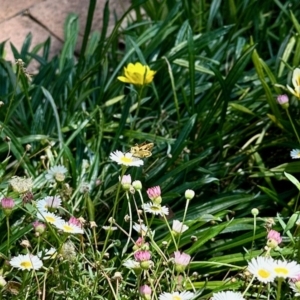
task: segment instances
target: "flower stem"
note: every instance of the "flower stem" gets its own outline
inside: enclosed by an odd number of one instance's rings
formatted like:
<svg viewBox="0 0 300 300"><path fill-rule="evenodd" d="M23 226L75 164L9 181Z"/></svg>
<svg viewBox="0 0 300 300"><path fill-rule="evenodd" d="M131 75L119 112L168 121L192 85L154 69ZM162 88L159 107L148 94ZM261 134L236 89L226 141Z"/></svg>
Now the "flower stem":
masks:
<svg viewBox="0 0 300 300"><path fill-rule="evenodd" d="M176 249L176 251L178 251L178 247L173 233L172 234L172 229L170 227L167 219L165 215L163 215L164 220L171 234L172 239Z"/></svg>
<svg viewBox="0 0 300 300"><path fill-rule="evenodd" d="M283 280L282 278L278 278L277 291L276 300L280 300L281 298L281 292L282 280Z"/></svg>
<svg viewBox="0 0 300 300"><path fill-rule="evenodd" d="M182 226L183 226L186 218L186 215L187 213L190 200L187 200L186 203L184 213L182 222ZM178 237L178 247L179 247L181 236L181 232ZM182 227L181 230L182 232Z"/></svg>
<svg viewBox="0 0 300 300"><path fill-rule="evenodd" d="M121 187L121 182L119 181L115 199L113 208L112 217L110 218L114 219L116 213L119 200L120 189ZM101 261L105 253L108 241L110 234L107 233L106 236L103 247L101 255ZM121 178L120 176L121 180L126 171L126 167L122 167L121 174ZM110 222L110 228L112 227L113 223L114 222Z"/></svg>
<svg viewBox="0 0 300 300"><path fill-rule="evenodd" d="M132 222L133 224L132 219L133 219L132 214L132 210L131 206L130 199L128 191L126 191L126 196L128 203L128 208L130 219L130 225L129 229L128 238L126 243L124 247L123 248L122 252L122 256L125 254L128 248L129 243L131 239L132 233Z"/></svg>
<svg viewBox="0 0 300 300"><path fill-rule="evenodd" d="M140 109L142 96L144 86L141 86L141 87L138 92L137 95L137 106L134 118L133 117L132 129L134 129Z"/></svg>
<svg viewBox="0 0 300 300"><path fill-rule="evenodd" d="M289 113L288 109L286 109L286 112L290 122L292 126L296 136L299 143L300 145L300 139L297 131L295 127L291 117Z"/></svg>
<svg viewBox="0 0 300 300"><path fill-rule="evenodd" d="M10 227L9 218L7 215L6 219L7 229L7 251L9 257L10 255Z"/></svg>
<svg viewBox="0 0 300 300"><path fill-rule="evenodd" d="M253 223L254 223L253 226L253 234L251 247L250 254L250 258L252 258L252 250L253 252L255 238L256 230L257 221L256 214L254 214Z"/></svg>

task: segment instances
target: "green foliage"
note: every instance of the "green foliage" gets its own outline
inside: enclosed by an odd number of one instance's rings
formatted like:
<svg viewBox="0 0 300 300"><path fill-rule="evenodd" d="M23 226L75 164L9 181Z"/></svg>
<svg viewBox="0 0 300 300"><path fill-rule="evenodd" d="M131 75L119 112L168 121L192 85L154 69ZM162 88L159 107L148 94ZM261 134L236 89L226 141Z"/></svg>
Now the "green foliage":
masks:
<svg viewBox="0 0 300 300"><path fill-rule="evenodd" d="M115 222L123 225L128 208L121 198L115 208L117 185L121 172L109 158L111 152L117 150L128 152L131 146L147 141L155 144L152 156L146 159L143 168L129 168L127 172L135 179L140 180L146 188L159 185L163 192L163 202L171 207L177 219L182 219L185 211L183 194L186 189L194 189L196 194L185 217L190 228L180 241L179 246L195 257L190 269L213 276L209 283L197 279L193 284L204 291L205 300L214 289L239 288L240 284L224 286L220 280L228 269L214 266L208 262L237 264L232 268L234 275L251 255L245 254L243 249L252 247L254 242L263 247L262 238L266 236L262 220L256 233L250 218L252 208L257 207L263 217L280 216L280 225L285 229L289 216L298 211L299 186L299 162L292 161L289 151L300 146L296 138L299 131L299 99L291 95L289 109L285 110L276 103L276 95L288 92L285 84L291 85L292 70L300 65L300 22L299 1L244 1L133 0L132 5L121 19L117 21L111 34L107 35L108 22L110 13L108 3L104 11L102 32L90 32L96 1L91 0L81 50L77 59L74 55L78 36L78 18L74 14L68 17L64 28L65 42L60 55L48 61L50 40L30 51L31 35L27 36L20 51L11 45L15 58L23 61L26 67L33 59L40 63L39 72L29 77L20 60L16 66L0 58L0 99L4 104L0 109L1 137L4 141L0 146L1 164L0 169L2 192L6 197L7 181L14 175L34 177L35 188L43 188L48 183L42 173L52 166L63 164L70 172L68 183L74 191L68 202L70 213L94 221L102 227L116 208ZM152 83L141 89L121 82L116 78L123 73L123 67L129 63L141 62L157 72ZM158 244L166 238L161 220L155 219L154 224L158 229ZM87 197L79 192L84 182L90 187ZM0 57L4 57L4 42L0 46ZM14 244L20 237L20 232L10 240ZM290 241L293 237L288 228L286 238ZM77 300L75 288L69 296ZM192 245L190 235L199 239ZM130 12L135 12L135 18L129 17ZM207 265L197 262L201 258ZM174 244L168 250L175 251ZM65 280L71 281L65 273ZM89 291L81 298L88 297Z"/></svg>

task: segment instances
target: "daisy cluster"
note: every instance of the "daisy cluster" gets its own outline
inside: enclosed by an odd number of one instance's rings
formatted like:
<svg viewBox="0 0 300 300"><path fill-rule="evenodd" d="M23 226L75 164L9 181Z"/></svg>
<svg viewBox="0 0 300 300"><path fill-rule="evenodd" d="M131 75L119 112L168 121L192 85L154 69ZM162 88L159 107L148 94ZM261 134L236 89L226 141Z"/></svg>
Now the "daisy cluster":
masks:
<svg viewBox="0 0 300 300"><path fill-rule="evenodd" d="M68 221L63 220L59 215L55 213L61 206L61 198L58 196L48 196L43 199L39 200L36 205L38 210L37 215L38 219L47 223L53 225L58 229L66 233L71 234L82 234L84 233L79 220L72 216Z"/></svg>
<svg viewBox="0 0 300 300"><path fill-rule="evenodd" d="M294 280L298 278L300 274L300 266L296 261L275 260L270 257L265 257L259 256L250 260L248 267L248 271L258 280L263 283L274 282L275 278L278 278Z"/></svg>
<svg viewBox="0 0 300 300"><path fill-rule="evenodd" d="M161 267L162 259L166 264L170 265L170 274L174 271L178 274L186 274L186 270L189 265L192 257L188 254L177 250L169 255L163 253L156 244L154 239L155 231L153 231L139 219L139 223L133 223L133 229L138 232L139 237L135 242L133 246L133 253L129 256L134 258L126 259L123 265L134 272L137 277L144 272L148 273L153 271L155 269ZM162 199L161 194L161 190L159 186L157 186L147 189L147 194L152 203L142 204L143 211L155 215L163 216L168 214L168 208L161 206ZM159 300L167 300L171 299L186 300L193 299L196 294L189 291L184 291L180 291L164 292L159 295ZM176 246L176 239L189 229L189 227L179 220L173 220L172 224L172 228L169 228L170 232L170 239L168 243L174 242ZM151 299L151 295L154 290L146 283L140 287L140 296L144 299ZM125 175L121 180L124 190L130 190L131 180L130 175ZM188 194L189 198L188 201L192 198L189 192ZM146 214L144 219L147 221Z"/></svg>
<svg viewBox="0 0 300 300"><path fill-rule="evenodd" d="M37 210L36 216L38 220L33 223L34 231L35 229L36 234L40 235L44 232L46 228L46 224L52 225L62 232L69 234L84 234L80 221L76 218L72 217L67 221L63 220L56 212L61 206L61 200L60 196L48 196L44 198L39 200L38 200L36 204ZM43 265L42 260L54 259L57 255L57 249L51 247L50 249L46 249L42 251L39 251L37 255L33 255L29 253L25 255L21 254L12 258L9 263L13 267L22 270L39 270ZM11 203L13 203L13 199L2 199L2 207L8 208L8 206L12 207ZM26 247L27 248L31 247L29 243Z"/></svg>

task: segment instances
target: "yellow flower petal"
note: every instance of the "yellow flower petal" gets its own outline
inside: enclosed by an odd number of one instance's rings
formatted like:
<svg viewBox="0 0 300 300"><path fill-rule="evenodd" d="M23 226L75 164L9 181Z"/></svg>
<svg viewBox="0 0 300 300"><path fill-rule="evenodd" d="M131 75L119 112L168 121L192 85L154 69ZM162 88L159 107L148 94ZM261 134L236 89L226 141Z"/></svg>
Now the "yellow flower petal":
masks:
<svg viewBox="0 0 300 300"><path fill-rule="evenodd" d="M117 79L121 81L126 83L130 83L136 85L144 85L148 84L152 82L156 71L150 70L149 66L145 66L138 62L134 64L130 63L126 66L128 67L124 67L124 76L119 76Z"/></svg>

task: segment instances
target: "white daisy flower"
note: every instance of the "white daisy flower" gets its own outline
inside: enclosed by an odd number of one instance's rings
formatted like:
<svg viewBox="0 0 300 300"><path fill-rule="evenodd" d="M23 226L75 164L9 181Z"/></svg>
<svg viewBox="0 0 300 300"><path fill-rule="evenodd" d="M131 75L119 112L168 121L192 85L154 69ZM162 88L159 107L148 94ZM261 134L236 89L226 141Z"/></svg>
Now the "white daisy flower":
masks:
<svg viewBox="0 0 300 300"><path fill-rule="evenodd" d="M265 283L272 282L274 281L276 275L275 274L273 270L273 259L259 256L260 257L252 258L249 264L248 265L248 271L254 275L258 280Z"/></svg>
<svg viewBox="0 0 300 300"><path fill-rule="evenodd" d="M300 265L299 265L294 261L289 262L285 261L277 260L273 262L273 270L276 276L282 278L295 278L299 273L300 275Z"/></svg>
<svg viewBox="0 0 300 300"><path fill-rule="evenodd" d="M167 293L166 292L162 293L159 297L159 300L172 300L176 299L177 300L189 300L193 298L194 297L194 293L188 291L184 291L180 293L179 292Z"/></svg>
<svg viewBox="0 0 300 300"><path fill-rule="evenodd" d="M55 248L51 247L49 250L47 249L43 251L38 252L38 257L44 260L53 259L57 256L57 250Z"/></svg>
<svg viewBox="0 0 300 300"><path fill-rule="evenodd" d="M297 282L289 282L289 285L291 289L292 289L295 294L293 295L296 297L300 296L300 285L299 281Z"/></svg>
<svg viewBox="0 0 300 300"><path fill-rule="evenodd" d="M293 149L290 153L292 159L299 159L300 157L300 149Z"/></svg>
<svg viewBox="0 0 300 300"><path fill-rule="evenodd" d="M166 206L162 206L157 204L150 203L146 203L142 205L142 209L146 212L156 215L164 216L169 214L169 210Z"/></svg>
<svg viewBox="0 0 300 300"><path fill-rule="evenodd" d="M222 292L214 293L212 299L210 300L245 300L240 292L226 291L225 293L224 291Z"/></svg>
<svg viewBox="0 0 300 300"><path fill-rule="evenodd" d="M40 269L43 265L42 261L36 256L28 254L24 255L21 254L17 256L12 258L9 263L12 267L17 268L21 270L36 270Z"/></svg>
<svg viewBox="0 0 300 300"><path fill-rule="evenodd" d="M133 157L132 153L124 153L120 151L117 150L117 151L111 153L109 157L112 160L118 163L119 164L126 166L134 166L138 167L144 164L143 160L139 159L140 158Z"/></svg>
<svg viewBox="0 0 300 300"><path fill-rule="evenodd" d="M60 196L48 196L43 199L37 201L36 205L38 210L41 211L47 211L47 210L52 208L55 209L59 208L61 205L61 201L62 203Z"/></svg>
<svg viewBox="0 0 300 300"><path fill-rule="evenodd" d="M62 220L63 221L58 222L54 224L57 228L65 232L65 233L76 234L82 234L84 233L83 229L76 225L68 222L66 222Z"/></svg>
<svg viewBox="0 0 300 300"><path fill-rule="evenodd" d="M140 263L134 260L130 259L129 259L125 261L122 265L129 269L140 269L141 267L140 268Z"/></svg>
<svg viewBox="0 0 300 300"><path fill-rule="evenodd" d="M181 222L177 220L173 220L173 222L172 229L175 233L180 234L184 232L190 228L186 225L185 225Z"/></svg>
<svg viewBox="0 0 300 300"><path fill-rule="evenodd" d="M147 225L135 223L134 222L133 229L139 233L139 235L144 236L145 236L149 233L151 233L151 230L147 228L149 227L145 226Z"/></svg>
<svg viewBox="0 0 300 300"><path fill-rule="evenodd" d="M62 218L58 216L51 212L43 211L41 211L37 213L37 218L39 219L47 222L54 225L63 221Z"/></svg>
<svg viewBox="0 0 300 300"><path fill-rule="evenodd" d="M67 174L67 169L63 166L62 165L58 165L50 168L45 176L46 179L51 182L59 181L60 182L64 181L65 177L66 172Z"/></svg>

